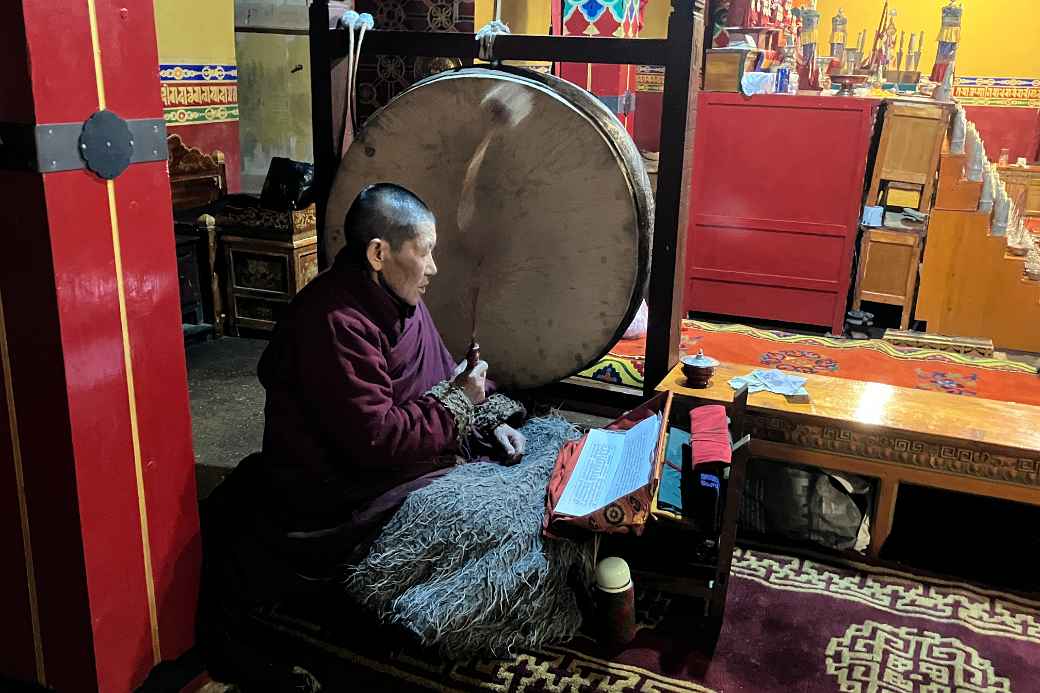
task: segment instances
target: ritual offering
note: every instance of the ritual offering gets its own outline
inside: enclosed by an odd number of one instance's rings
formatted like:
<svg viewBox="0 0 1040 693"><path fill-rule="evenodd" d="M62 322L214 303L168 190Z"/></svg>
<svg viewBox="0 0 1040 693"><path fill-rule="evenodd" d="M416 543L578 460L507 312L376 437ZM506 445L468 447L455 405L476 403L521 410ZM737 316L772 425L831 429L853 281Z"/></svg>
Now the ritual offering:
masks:
<svg viewBox="0 0 1040 693"><path fill-rule="evenodd" d="M844 13L843 9L839 8L837 15L832 18L832 30L830 39L831 49L831 56L840 63L844 60L844 55L848 38L848 20Z"/></svg>
<svg viewBox="0 0 1040 693"><path fill-rule="evenodd" d="M839 74L830 76L830 82L839 86L839 90L836 95L839 96L854 96L856 88L864 85L868 79L867 75L857 74Z"/></svg>
<svg viewBox="0 0 1040 693"><path fill-rule="evenodd" d="M682 357L682 371L687 379L686 385L692 388L703 389L708 387L716 369L720 364L716 359L706 356L701 349L697 355Z"/></svg>
<svg viewBox="0 0 1040 693"><path fill-rule="evenodd" d="M325 254L330 261L344 244L343 219L359 190L374 182L393 182L414 191L436 215L438 278L424 299L451 353L461 357L476 338L492 366L489 375L502 387L534 388L569 377L603 356L621 337L638 310L648 275L653 217L652 189L638 150L614 114L588 91L555 77L518 69L467 68L437 74L412 86L367 120L343 159L331 191L326 219Z"/></svg>
<svg viewBox="0 0 1040 693"><path fill-rule="evenodd" d="M819 89L818 47L819 35L818 30L821 14L816 8L816 0L810 0L809 5L801 8L800 17L802 24L802 31L800 37L802 48L802 65L805 72L803 81L809 89Z"/></svg>
<svg viewBox="0 0 1040 693"><path fill-rule="evenodd" d="M1040 282L1040 251L1034 243L1028 252L1024 268L1025 276L1032 281Z"/></svg>
<svg viewBox="0 0 1040 693"><path fill-rule="evenodd" d="M988 165L983 175L983 185L982 192L978 209L980 212L988 214L993 212L994 206L994 178L993 174Z"/></svg>
<svg viewBox="0 0 1040 693"><path fill-rule="evenodd" d="M1011 201L1003 182L996 181L996 186L994 190L994 215L991 232L995 236L1007 236L1011 217ZM1013 239L1009 238L1009 242Z"/></svg>
<svg viewBox="0 0 1040 693"><path fill-rule="evenodd" d="M1030 251L1034 248L1034 242L1031 233L1019 223L1009 229L1007 236L1007 243L1009 254L1018 257L1026 257Z"/></svg>
<svg viewBox="0 0 1040 693"><path fill-rule="evenodd" d="M958 105L955 108L950 139L950 150L952 154L964 154L966 146L967 126L966 114L962 106Z"/></svg>
<svg viewBox="0 0 1040 693"><path fill-rule="evenodd" d="M960 41L963 7L954 0L949 0L949 5L942 8L942 18L936 59L931 76L931 81L939 83L945 83L954 69L958 46Z"/></svg>
<svg viewBox="0 0 1040 693"><path fill-rule="evenodd" d="M844 50L842 60L837 73L843 75L852 74L856 74L862 59L862 49L849 47Z"/></svg>

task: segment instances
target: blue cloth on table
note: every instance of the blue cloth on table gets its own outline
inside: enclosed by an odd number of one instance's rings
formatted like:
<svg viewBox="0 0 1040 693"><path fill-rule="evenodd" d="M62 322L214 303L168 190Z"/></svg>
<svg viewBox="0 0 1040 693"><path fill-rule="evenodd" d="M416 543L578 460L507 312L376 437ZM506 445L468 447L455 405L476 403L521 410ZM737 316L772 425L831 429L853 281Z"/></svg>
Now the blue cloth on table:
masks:
<svg viewBox="0 0 1040 693"><path fill-rule="evenodd" d="M658 507L680 514L683 508L681 491L682 485L683 445L689 444L691 435L687 432L676 428L670 428L668 432L665 458L658 495Z"/></svg>

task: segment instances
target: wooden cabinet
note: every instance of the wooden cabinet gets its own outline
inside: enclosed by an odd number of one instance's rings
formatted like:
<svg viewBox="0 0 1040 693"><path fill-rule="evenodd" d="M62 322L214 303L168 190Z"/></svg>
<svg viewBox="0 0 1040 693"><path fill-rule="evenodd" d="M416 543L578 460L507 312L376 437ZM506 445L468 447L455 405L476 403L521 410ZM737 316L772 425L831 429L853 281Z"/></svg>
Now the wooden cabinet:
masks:
<svg viewBox="0 0 1040 693"><path fill-rule="evenodd" d="M902 310L900 329L905 331L909 325L919 273L924 234L923 230L901 230L886 228L875 229L867 228L863 232L860 244L860 254L853 303L853 309L860 310L862 300L900 306Z"/></svg>
<svg viewBox="0 0 1040 693"><path fill-rule="evenodd" d="M1024 216L1040 216L1040 165L1033 165L1024 167L1014 166L998 166L998 172L1001 178L1007 185L1009 193L1016 202L1021 201L1021 211Z"/></svg>
<svg viewBox="0 0 1040 693"><path fill-rule="evenodd" d="M866 176L866 167L879 101L871 99L776 95L744 96L739 94L701 93L699 97L691 195L684 308L693 311L830 327L838 335L843 329Z"/></svg>
<svg viewBox="0 0 1040 693"><path fill-rule="evenodd" d="M283 310L291 300L318 272L318 255L315 210L312 206L305 210L282 212L253 208L240 209L226 208L221 217L227 278L226 299L231 334L238 335L242 329L273 330Z"/></svg>
<svg viewBox="0 0 1040 693"><path fill-rule="evenodd" d="M920 190L918 209L926 213L931 209L940 156L952 113L952 105L930 102L914 102L893 101L885 103L881 136L867 200L867 205L877 205L885 183L899 183L912 185Z"/></svg>

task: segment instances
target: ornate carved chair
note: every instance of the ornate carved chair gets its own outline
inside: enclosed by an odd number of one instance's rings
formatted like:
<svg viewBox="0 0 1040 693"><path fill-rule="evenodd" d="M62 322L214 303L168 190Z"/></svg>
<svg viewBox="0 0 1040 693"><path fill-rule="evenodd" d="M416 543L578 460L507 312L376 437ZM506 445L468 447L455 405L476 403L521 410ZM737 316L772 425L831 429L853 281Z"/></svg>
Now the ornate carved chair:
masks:
<svg viewBox="0 0 1040 693"><path fill-rule="evenodd" d="M226 196L228 191L226 167L223 153L218 150L208 155L198 149L187 146L178 134L168 136L168 160L175 225L183 320L186 333L196 331L208 321L216 338L223 334L224 315L219 266L222 257L219 251L217 226L213 215L199 213Z"/></svg>

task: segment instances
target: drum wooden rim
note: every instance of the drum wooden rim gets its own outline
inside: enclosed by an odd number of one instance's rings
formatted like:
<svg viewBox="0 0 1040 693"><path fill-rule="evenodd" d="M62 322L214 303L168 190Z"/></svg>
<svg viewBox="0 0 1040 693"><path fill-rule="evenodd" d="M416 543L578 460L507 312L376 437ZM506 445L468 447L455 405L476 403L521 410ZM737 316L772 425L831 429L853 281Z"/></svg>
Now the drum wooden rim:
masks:
<svg viewBox="0 0 1040 693"><path fill-rule="evenodd" d="M630 229L635 238L635 269L632 291L622 317L608 341L588 350L587 364L573 364L565 369L558 368L552 376L539 379L504 377L500 374L495 378L507 386L538 387L567 377L600 360L622 336L638 310L643 297L649 273L654 211L654 206L650 183L641 155L620 121L602 102L585 90L556 77L519 68L499 67L470 67L441 72L416 83L374 114L358 135L344 159L332 188L326 218L326 246L322 250L330 261L338 250L334 234L341 233L343 216L353 199L346 200L342 191L360 176L356 169L348 170L348 162L360 158L357 148L364 150L368 125L377 123L395 108L395 104L403 103L418 91L444 80L478 77L490 79L516 81L561 99L595 130L610 149L630 195L635 228ZM623 302L614 303L619 311ZM439 277L434 282L444 281Z"/></svg>

